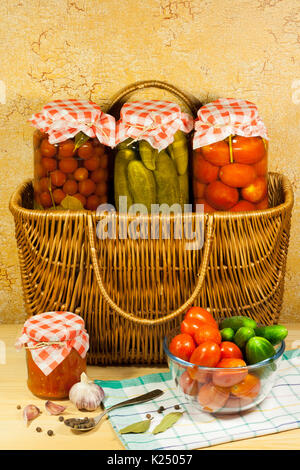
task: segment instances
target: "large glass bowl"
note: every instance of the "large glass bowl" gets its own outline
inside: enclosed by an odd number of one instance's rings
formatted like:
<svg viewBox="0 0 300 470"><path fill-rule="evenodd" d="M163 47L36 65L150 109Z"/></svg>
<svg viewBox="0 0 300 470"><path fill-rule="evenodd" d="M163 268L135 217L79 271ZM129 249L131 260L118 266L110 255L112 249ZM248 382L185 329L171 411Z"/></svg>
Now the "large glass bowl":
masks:
<svg viewBox="0 0 300 470"><path fill-rule="evenodd" d="M271 390L275 381L277 373L285 348L285 343L283 340L276 348L276 354L270 358L255 364L244 367L232 368L223 368L201 367L185 361L173 355L169 350L169 344L173 337L180 333L180 327L169 333L164 340L163 347L168 359L168 364L179 395L195 405L199 409L205 412L217 414L231 414L251 409L264 400Z"/></svg>

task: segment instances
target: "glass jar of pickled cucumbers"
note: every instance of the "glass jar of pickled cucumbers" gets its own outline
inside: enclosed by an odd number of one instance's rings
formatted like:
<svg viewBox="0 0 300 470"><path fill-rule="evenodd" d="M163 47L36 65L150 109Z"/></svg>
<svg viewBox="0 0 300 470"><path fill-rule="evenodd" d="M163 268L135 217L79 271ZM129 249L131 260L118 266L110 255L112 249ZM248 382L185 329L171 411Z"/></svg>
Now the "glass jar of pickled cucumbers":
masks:
<svg viewBox="0 0 300 470"><path fill-rule="evenodd" d="M116 126L116 148L114 166L114 189L115 205L118 211L126 212L133 206L141 212L145 214L150 214L154 212L154 204L158 213L173 211L184 211L184 205L189 203L189 169L190 157L189 133L193 127L193 121L192 117L181 112L178 105L167 102L152 100L151 101L126 103L121 110L121 117ZM173 125L177 119L177 126ZM170 114L170 106L172 110Z"/></svg>
<svg viewBox="0 0 300 470"><path fill-rule="evenodd" d="M204 204L204 212L223 211L231 211L235 212L259 210L268 208L268 189L267 185L268 159L268 146L265 129L257 113L256 106L249 102L240 100L219 100L200 108L195 126L193 161L193 192L195 204ZM247 135L238 135L243 133Z"/></svg>

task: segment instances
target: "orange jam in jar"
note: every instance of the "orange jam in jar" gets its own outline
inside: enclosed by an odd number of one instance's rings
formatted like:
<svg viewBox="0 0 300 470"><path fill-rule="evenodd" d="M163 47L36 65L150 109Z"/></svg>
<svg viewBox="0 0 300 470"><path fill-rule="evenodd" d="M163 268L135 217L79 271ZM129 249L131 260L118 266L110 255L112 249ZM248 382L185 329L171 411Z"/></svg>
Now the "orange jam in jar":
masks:
<svg viewBox="0 0 300 470"><path fill-rule="evenodd" d="M76 350L72 349L68 356L48 375L46 376L36 364L32 357L31 351L27 349L26 354L28 377L27 384L29 389L32 393L40 398L47 399L62 399L68 397L70 388L76 383L80 381L81 373L86 371L86 358L82 358Z"/></svg>
<svg viewBox="0 0 300 470"><path fill-rule="evenodd" d="M26 357L28 376L27 384L29 389L32 393L40 398L47 399L62 399L68 397L70 388L76 383L80 381L81 374L86 371L86 354L89 347L89 337L84 327L84 320L79 316L70 312L59 312L46 312L30 317L25 323L23 327L22 333L15 346L19 348L24 345L26 349Z"/></svg>

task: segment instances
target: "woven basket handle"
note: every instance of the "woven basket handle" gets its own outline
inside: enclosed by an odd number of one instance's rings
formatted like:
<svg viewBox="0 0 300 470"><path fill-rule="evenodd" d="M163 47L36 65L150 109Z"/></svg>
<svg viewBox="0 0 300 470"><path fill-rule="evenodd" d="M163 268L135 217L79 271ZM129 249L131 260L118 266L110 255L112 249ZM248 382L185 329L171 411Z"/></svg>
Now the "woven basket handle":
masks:
<svg viewBox="0 0 300 470"><path fill-rule="evenodd" d="M119 120L119 115L121 107L125 103L127 98L136 91L148 88L156 88L160 89L165 90L177 97L181 102L185 104L195 118L198 110L201 107L202 103L194 97L183 92L173 85L162 81L154 80L146 80L144 81L139 81L127 86L122 89L113 97L111 102L106 112L112 115Z"/></svg>
<svg viewBox="0 0 300 470"><path fill-rule="evenodd" d="M140 324L151 326L153 325L162 324L174 319L184 312L188 308L190 307L199 294L205 278L214 235L214 215L208 215L207 228L205 238L203 256L199 270L197 275L198 279L194 290L188 300L182 305L179 308L163 317L151 320L149 319L141 318L131 313L129 313L120 308L111 298L104 287L97 259L97 252L95 246L95 238L93 220L91 215L88 215L88 233L91 252L92 263L98 286L101 293L106 302L114 311L127 320Z"/></svg>

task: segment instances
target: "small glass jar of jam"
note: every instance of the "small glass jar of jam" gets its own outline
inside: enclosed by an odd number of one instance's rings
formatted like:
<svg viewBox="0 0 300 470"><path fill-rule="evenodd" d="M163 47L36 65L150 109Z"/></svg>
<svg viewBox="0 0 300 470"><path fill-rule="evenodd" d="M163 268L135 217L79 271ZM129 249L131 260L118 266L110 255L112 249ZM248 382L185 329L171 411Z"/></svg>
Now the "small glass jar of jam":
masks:
<svg viewBox="0 0 300 470"><path fill-rule="evenodd" d="M18 347L24 345L26 352L26 356L28 376L27 384L29 389L34 395L44 399L62 399L68 397L70 388L76 383L80 381L81 374L86 371L86 355L89 345L89 338L84 326L84 320L79 316L70 312L46 312L30 318L25 322L21 336L16 345Z"/></svg>
<svg viewBox="0 0 300 470"><path fill-rule="evenodd" d="M114 137L115 121L113 117L102 112L98 105L92 102L81 100L57 100L44 106L41 112L33 115L30 121L36 128L33 137L34 161L34 208L39 209L85 209L95 211L99 205L107 202L110 172L109 147L114 145Z"/></svg>
<svg viewBox="0 0 300 470"><path fill-rule="evenodd" d="M256 106L249 101L229 99L219 99L200 108L198 112L198 118L195 123L195 132L193 142L193 191L195 204L203 204L204 212L225 211L238 212L259 210L268 208L268 189L267 185L268 159L268 148L266 130L258 114Z"/></svg>

